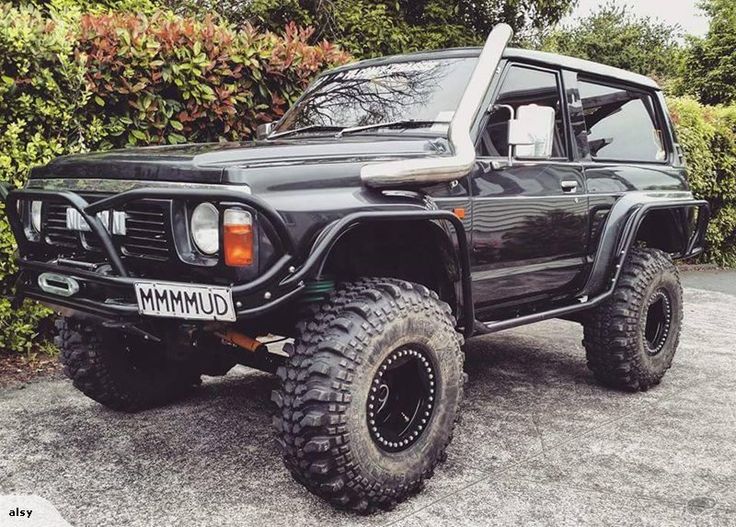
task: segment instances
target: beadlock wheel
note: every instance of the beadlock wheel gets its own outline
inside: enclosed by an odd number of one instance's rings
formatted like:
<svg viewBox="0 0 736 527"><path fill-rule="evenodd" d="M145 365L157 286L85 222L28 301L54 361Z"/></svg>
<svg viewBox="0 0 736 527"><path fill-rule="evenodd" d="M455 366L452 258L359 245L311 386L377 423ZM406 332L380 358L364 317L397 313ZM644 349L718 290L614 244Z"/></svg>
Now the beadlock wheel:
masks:
<svg viewBox="0 0 736 527"><path fill-rule="evenodd" d="M294 345L285 349L289 355L288 364L278 370L282 388L272 394L278 410L274 419L286 465L296 480L337 507L362 512L390 508L419 490L446 456L445 451L451 439L463 388L462 336L457 333L450 307L424 286L390 278L366 278L350 283L344 283L307 319L298 325Z"/></svg>
<svg viewBox="0 0 736 527"><path fill-rule="evenodd" d="M634 247L630 252L622 268L620 279L612 296L603 304L591 312L584 326L584 344L589 367L599 381L608 386L631 391L646 390L658 384L671 365L678 346L683 316L682 290L677 269L668 255L657 249Z"/></svg>
<svg viewBox="0 0 736 527"><path fill-rule="evenodd" d="M661 352L666 342L670 330L672 315L672 302L666 290L659 287L649 299L645 326L643 326L645 343L647 351L651 356Z"/></svg>
<svg viewBox="0 0 736 527"><path fill-rule="evenodd" d="M407 346L394 351L385 359L374 376L367 405L367 417L372 436L379 448L389 452L398 452L406 449L419 439L432 416L434 401L436 374L431 358L423 351Z"/></svg>

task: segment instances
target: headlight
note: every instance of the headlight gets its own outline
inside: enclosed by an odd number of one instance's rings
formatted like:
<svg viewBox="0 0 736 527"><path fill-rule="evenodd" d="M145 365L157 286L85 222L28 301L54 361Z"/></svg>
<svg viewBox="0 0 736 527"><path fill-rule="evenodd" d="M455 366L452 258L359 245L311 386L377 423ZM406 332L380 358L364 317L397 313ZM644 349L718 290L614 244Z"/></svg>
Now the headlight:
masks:
<svg viewBox="0 0 736 527"><path fill-rule="evenodd" d="M190 224L192 237L198 249L205 254L212 255L218 252L219 246L219 211L213 204L205 202L198 205L193 211Z"/></svg>
<svg viewBox="0 0 736 527"><path fill-rule="evenodd" d="M31 204L31 224L36 233L41 231L41 219L42 201L33 201Z"/></svg>

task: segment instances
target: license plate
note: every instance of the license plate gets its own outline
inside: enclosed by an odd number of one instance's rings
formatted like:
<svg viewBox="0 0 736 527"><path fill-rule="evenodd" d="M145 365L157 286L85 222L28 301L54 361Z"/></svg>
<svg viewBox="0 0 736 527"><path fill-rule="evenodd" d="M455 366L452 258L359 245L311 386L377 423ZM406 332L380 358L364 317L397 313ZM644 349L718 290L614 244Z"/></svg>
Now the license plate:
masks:
<svg viewBox="0 0 736 527"><path fill-rule="evenodd" d="M236 317L230 288L225 287L159 282L141 282L135 282L135 289L140 313L144 315L200 320L236 321Z"/></svg>

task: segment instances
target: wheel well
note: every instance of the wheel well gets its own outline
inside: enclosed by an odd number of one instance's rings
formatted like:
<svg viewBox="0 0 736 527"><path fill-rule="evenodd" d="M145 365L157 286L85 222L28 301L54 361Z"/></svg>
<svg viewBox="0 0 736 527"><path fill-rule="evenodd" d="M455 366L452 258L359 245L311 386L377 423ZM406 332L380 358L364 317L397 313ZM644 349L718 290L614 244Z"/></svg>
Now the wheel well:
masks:
<svg viewBox="0 0 736 527"><path fill-rule="evenodd" d="M459 266L453 245L448 234L436 223L429 221L396 221L387 222L383 221L358 225L343 235L332 249L323 266L323 275L331 277L338 281L355 279L359 277L376 276L397 278L422 284L433 290L457 312L458 302L455 285L460 279Z"/></svg>
<svg viewBox="0 0 736 527"><path fill-rule="evenodd" d="M672 209L653 210L646 215L637 231L636 242L642 243L648 247L658 249L674 255L685 253L691 232L691 221L689 209L683 208L670 208Z"/></svg>

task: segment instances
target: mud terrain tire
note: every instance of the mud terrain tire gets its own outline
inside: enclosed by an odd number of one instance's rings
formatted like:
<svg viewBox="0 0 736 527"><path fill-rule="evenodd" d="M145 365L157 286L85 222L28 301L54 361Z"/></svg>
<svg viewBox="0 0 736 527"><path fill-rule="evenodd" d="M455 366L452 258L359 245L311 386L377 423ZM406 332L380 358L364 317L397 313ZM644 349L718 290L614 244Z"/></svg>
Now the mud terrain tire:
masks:
<svg viewBox="0 0 736 527"><path fill-rule="evenodd" d="M618 284L611 298L591 313L584 325L584 344L589 368L602 384L626 391L645 391L659 383L671 364L678 345L683 315L682 290L677 268L667 254L657 249L634 248L630 252L624 264Z"/></svg>
<svg viewBox="0 0 736 527"><path fill-rule="evenodd" d="M60 357L66 375L72 380L75 387L87 396L105 406L117 411L132 412L159 406L179 398L199 382L199 375L165 359L155 345L102 327L85 325L71 320L62 318L57 321L57 335L54 342L60 350Z"/></svg>
<svg viewBox="0 0 736 527"><path fill-rule="evenodd" d="M281 388L272 394L278 410L274 420L286 465L296 479L314 493L341 508L365 512L380 508L389 508L419 490L445 456L445 450L451 440L463 388L463 367L462 338L456 331L450 308L426 287L395 279L364 279L340 286L312 316L301 324L286 366L279 369ZM395 444L386 441L371 424L373 397L385 366L395 361L388 371L419 372L432 380L432 395L423 400L431 411L423 424L417 420L415 430L408 427L414 422L401 413L409 424Z"/></svg>

